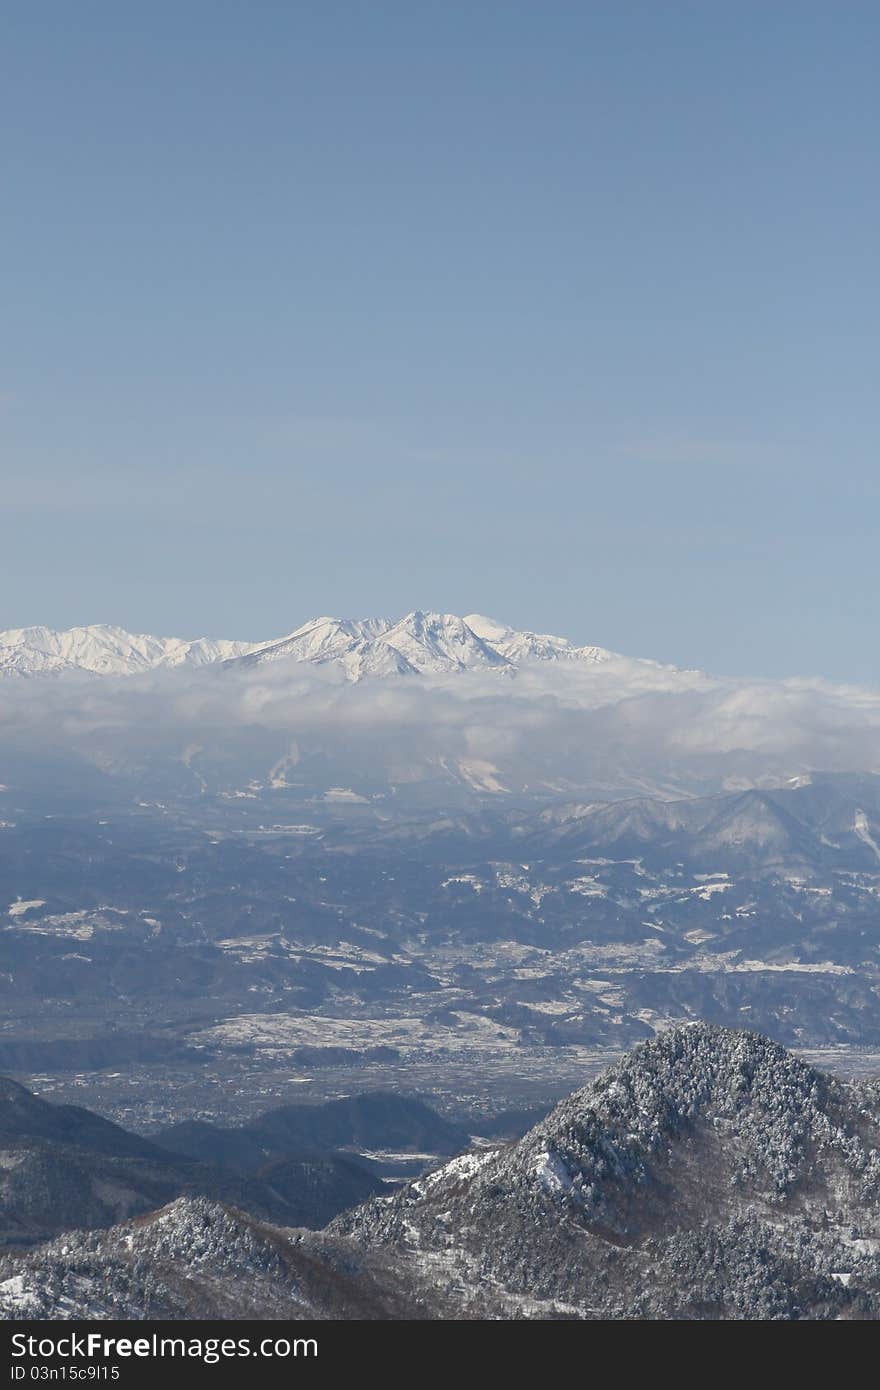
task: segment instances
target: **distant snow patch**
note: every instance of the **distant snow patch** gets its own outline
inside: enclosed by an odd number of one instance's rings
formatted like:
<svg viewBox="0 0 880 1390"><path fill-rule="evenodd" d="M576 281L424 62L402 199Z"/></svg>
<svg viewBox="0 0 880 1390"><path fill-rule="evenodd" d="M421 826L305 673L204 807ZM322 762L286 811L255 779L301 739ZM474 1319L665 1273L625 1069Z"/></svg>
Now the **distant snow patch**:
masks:
<svg viewBox="0 0 880 1390"><path fill-rule="evenodd" d="M45 900L23 900L19 899L9 905L8 914L11 917L18 917L34 909L45 906Z"/></svg>

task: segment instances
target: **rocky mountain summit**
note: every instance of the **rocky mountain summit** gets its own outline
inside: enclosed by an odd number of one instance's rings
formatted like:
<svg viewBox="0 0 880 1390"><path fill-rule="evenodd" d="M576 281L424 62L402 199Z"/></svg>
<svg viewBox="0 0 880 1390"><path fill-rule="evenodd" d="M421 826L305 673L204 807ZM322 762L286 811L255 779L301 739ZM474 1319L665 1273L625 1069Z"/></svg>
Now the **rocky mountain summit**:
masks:
<svg viewBox="0 0 880 1390"><path fill-rule="evenodd" d="M589 1086L571 1095L516 1143L473 1149L390 1194L377 1197L335 1218L324 1232L274 1231L211 1203L189 1200L103 1235L77 1235L0 1263L0 1305L8 1316L245 1316L366 1316L391 1317L787 1319L874 1318L880 1314L880 1092L876 1084L844 1085L758 1034L699 1024L672 1030L638 1047ZM236 1306L232 1291L245 1275L246 1298ZM308 1292L320 1284L324 1303Z"/></svg>

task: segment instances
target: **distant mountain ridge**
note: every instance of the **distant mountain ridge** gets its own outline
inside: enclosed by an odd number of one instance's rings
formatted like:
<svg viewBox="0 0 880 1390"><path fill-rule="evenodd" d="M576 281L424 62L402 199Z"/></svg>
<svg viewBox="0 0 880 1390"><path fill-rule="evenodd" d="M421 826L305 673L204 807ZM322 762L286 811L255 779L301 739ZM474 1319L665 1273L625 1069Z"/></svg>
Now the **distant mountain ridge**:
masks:
<svg viewBox="0 0 880 1390"><path fill-rule="evenodd" d="M464 617L416 610L397 620L382 618L351 619L323 616L308 621L287 635L270 641L166 638L132 633L115 626L93 625L58 631L43 626L0 631L0 675L54 675L75 671L98 675L128 676L159 669L199 667L217 663L254 667L283 660L338 667L349 680L399 675L436 674L475 670L509 670L529 661L574 661L593 665L612 660L615 654L597 646L577 646L562 637L517 630L475 613Z"/></svg>
<svg viewBox="0 0 880 1390"><path fill-rule="evenodd" d="M0 674L47 675L76 671L99 675L132 675L160 668L197 667L244 655L261 644L229 640L164 638L143 634L133 634L119 627L99 624L59 631L42 626L0 631Z"/></svg>

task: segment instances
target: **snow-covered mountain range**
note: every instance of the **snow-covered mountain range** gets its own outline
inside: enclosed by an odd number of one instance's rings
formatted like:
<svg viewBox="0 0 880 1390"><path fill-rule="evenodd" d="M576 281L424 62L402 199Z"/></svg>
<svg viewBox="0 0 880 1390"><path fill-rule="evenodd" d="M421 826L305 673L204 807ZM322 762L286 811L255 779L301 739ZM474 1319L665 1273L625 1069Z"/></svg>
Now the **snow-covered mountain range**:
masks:
<svg viewBox="0 0 880 1390"><path fill-rule="evenodd" d="M312 619L284 637L266 641L165 638L131 633L115 626L93 625L57 631L42 626L0 631L0 674L37 675L77 671L100 675L133 675L158 668L202 666L217 662L257 666L281 660L336 665L350 681L366 677L447 673L472 670L510 670L530 661L572 661L595 665L610 660L614 654L596 646L576 646L562 637L517 630L478 614L459 616L415 611L398 620L381 618L349 619L322 617Z"/></svg>
<svg viewBox="0 0 880 1390"><path fill-rule="evenodd" d="M121 628L107 625L89 625L58 632L43 625L0 632L0 674L35 675L78 671L101 675L132 675L161 667L198 666L242 656L262 644L227 640L166 638L130 633Z"/></svg>

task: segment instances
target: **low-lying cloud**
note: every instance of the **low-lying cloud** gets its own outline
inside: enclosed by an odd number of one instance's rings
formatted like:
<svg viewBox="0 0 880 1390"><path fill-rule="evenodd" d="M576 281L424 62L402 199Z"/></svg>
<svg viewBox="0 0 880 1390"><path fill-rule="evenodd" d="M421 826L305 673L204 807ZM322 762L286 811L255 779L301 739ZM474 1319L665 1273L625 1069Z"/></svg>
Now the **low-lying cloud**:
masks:
<svg viewBox="0 0 880 1390"><path fill-rule="evenodd" d="M623 660L591 666L573 662L536 662L511 672L348 681L333 668L280 662L255 668L162 671L126 678L74 676L5 679L0 692L0 782L26 779L29 758L45 769L53 758L129 779L178 777L181 785L218 791L253 782L394 785L449 779L518 791L620 795L643 789L669 795L770 781L806 772L880 769L880 692L814 680L763 681L721 679Z"/></svg>

